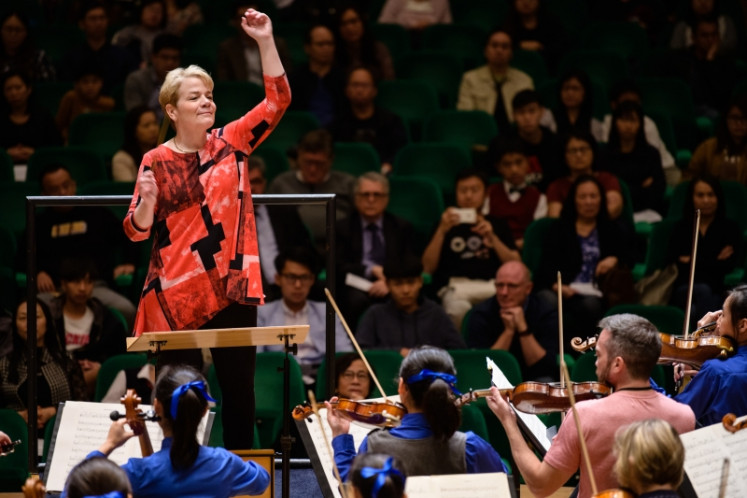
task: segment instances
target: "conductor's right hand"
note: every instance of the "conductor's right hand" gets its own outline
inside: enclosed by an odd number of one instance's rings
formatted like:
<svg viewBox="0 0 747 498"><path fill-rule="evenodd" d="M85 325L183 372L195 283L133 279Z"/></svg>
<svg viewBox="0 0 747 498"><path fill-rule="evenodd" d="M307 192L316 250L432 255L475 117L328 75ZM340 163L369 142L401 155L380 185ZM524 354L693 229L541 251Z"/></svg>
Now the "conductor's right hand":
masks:
<svg viewBox="0 0 747 498"><path fill-rule="evenodd" d="M349 433L350 421L340 416L332 404L338 400L336 396L327 401L324 402L327 409L327 420L331 429L333 437Z"/></svg>
<svg viewBox="0 0 747 498"><path fill-rule="evenodd" d="M156 203L158 192L158 186L154 175L152 171L148 170L143 172L138 178L137 183L138 191L143 203L152 208Z"/></svg>

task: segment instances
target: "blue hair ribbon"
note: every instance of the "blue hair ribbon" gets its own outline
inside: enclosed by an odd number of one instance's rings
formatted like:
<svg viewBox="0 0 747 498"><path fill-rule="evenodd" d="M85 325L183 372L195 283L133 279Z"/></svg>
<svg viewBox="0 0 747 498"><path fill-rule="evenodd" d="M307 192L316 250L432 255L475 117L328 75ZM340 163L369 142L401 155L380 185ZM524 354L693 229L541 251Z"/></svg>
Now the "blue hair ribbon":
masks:
<svg viewBox="0 0 747 498"><path fill-rule="evenodd" d="M126 498L126 495L119 491L112 491L110 492L105 494L99 495L92 495L86 496L83 498Z"/></svg>
<svg viewBox="0 0 747 498"><path fill-rule="evenodd" d="M172 394L170 412L172 419L176 419L178 406L180 398L188 391L194 388L201 394L204 399L215 402L216 400L209 395L206 389L205 382L200 380L187 383L180 386L175 389Z"/></svg>
<svg viewBox="0 0 747 498"><path fill-rule="evenodd" d="M454 394L461 396L461 394L456 387L457 378L453 375L441 372L435 372L428 369L423 369L417 374L410 376L406 381L407 384L411 384L419 381L428 380L431 384L435 379L440 379L448 384Z"/></svg>
<svg viewBox="0 0 747 498"><path fill-rule="evenodd" d="M381 469L372 467L363 467L360 472L362 477L366 480L376 475L376 479L372 491L372 498L377 498L378 493L385 484L388 476L399 476L402 480L403 487L404 487L405 477L401 472L392 467L393 458L389 457L385 462Z"/></svg>

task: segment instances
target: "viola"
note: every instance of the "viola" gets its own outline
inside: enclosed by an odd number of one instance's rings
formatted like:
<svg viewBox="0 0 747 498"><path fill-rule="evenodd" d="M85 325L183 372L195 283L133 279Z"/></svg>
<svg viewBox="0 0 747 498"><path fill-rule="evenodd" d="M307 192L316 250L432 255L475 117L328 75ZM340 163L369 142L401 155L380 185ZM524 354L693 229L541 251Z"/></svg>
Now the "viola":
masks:
<svg viewBox="0 0 747 498"><path fill-rule="evenodd" d="M736 415L732 413L727 413L722 419L722 423L725 429L730 432L734 433L747 427L747 419L745 419L738 421Z"/></svg>
<svg viewBox="0 0 747 498"><path fill-rule="evenodd" d="M356 401L344 398L340 398L331 404L342 417L349 420L382 427L395 427L399 425L403 416L407 413L407 409L400 403L389 401L380 402L362 401ZM293 410L292 415L295 420L302 420L314 414L311 406L307 405L298 405Z"/></svg>
<svg viewBox="0 0 747 498"><path fill-rule="evenodd" d="M513 388L499 389L502 395L507 395L517 410L532 414L542 414L565 411L571 408L568 385L576 399L580 401L603 398L611 393L611 388L605 384L597 382L580 382L563 385L562 383L550 383L524 382ZM456 401L458 405L465 404L490 394L492 392L488 389L469 391Z"/></svg>
<svg viewBox="0 0 747 498"><path fill-rule="evenodd" d="M134 389L127 389L125 396L121 397L121 401L125 406L125 415L127 422L134 434L138 436L141 449L142 456L146 457L153 454L153 449L145 422L147 420L155 421L159 418L153 411L145 412L137 406L142 402L141 398L137 395ZM113 420L117 420L123 416L115 410L109 417Z"/></svg>

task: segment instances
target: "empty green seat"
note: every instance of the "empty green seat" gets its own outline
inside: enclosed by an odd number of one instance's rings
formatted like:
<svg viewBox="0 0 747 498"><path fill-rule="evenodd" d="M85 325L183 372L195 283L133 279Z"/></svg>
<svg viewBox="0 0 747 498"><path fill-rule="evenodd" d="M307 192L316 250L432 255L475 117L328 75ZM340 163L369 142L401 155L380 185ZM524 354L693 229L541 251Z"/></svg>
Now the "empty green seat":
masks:
<svg viewBox="0 0 747 498"><path fill-rule="evenodd" d="M371 144L362 142L338 142L334 144L333 169L345 172L357 177L367 172L374 171L378 172L381 168L381 161L377 151Z"/></svg>
<svg viewBox="0 0 747 498"><path fill-rule="evenodd" d="M63 164L69 171L79 188L89 183L109 180L109 176L103 159L97 148L91 145L83 145L79 146L57 147L38 147L28 160L26 182L39 183L42 170L51 164Z"/></svg>
<svg viewBox="0 0 747 498"><path fill-rule="evenodd" d="M426 81L434 87L438 93L441 107L445 109L454 107L464 67L459 57L449 52L429 51L424 50L401 55L395 59L395 68L398 79Z"/></svg>
<svg viewBox="0 0 747 498"><path fill-rule="evenodd" d="M471 166L471 160L464 147L455 144L432 142L409 144L402 148L395 157L393 172L393 176L423 176L433 179L439 186L445 198L445 204L450 206L453 202L455 195L455 180L458 173Z"/></svg>
<svg viewBox="0 0 747 498"><path fill-rule="evenodd" d="M124 137L123 127L125 111L113 111L109 112L96 112L80 114L71 123L69 134L69 146L83 146L98 152L105 160L109 160L122 145Z"/></svg>

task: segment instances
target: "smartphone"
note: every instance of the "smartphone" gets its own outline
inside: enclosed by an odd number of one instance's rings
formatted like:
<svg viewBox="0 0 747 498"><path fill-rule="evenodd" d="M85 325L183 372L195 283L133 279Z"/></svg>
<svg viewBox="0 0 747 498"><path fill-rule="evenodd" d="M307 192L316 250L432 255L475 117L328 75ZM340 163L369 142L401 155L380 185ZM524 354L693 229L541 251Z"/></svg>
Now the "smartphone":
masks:
<svg viewBox="0 0 747 498"><path fill-rule="evenodd" d="M473 224L477 222L477 211L473 208L453 208L459 217L459 223L464 224Z"/></svg>

